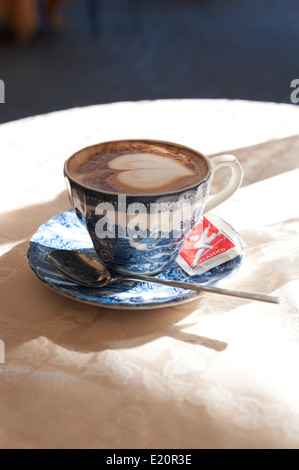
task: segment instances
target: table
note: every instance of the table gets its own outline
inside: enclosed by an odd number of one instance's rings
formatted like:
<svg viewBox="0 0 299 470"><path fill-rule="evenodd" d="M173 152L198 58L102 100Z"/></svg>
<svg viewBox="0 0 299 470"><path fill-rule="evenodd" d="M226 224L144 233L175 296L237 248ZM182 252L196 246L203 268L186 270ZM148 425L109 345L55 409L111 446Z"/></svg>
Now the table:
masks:
<svg viewBox="0 0 299 470"><path fill-rule="evenodd" d="M227 448L299 448L299 384L298 369L299 347L299 224L298 210L299 190L299 107L283 104L220 100L160 100L116 103L68 110L0 125L1 166L6 170L1 173L0 226L0 338L5 344L5 363L0 365L0 448L6 448L204 449ZM230 288L280 295L282 299L280 306L207 294L195 301L169 308L138 311L118 311L86 305L59 295L38 280L27 265L26 254L29 239L39 226L54 215L70 208L64 188L62 169L65 159L78 148L105 140L136 137L160 139L179 142L198 149L209 155L230 152L237 156L244 168L245 178L241 188L234 196L214 211L231 223L241 234L246 246L245 260L237 274L222 285ZM215 188L222 184L219 174L215 179Z"/></svg>

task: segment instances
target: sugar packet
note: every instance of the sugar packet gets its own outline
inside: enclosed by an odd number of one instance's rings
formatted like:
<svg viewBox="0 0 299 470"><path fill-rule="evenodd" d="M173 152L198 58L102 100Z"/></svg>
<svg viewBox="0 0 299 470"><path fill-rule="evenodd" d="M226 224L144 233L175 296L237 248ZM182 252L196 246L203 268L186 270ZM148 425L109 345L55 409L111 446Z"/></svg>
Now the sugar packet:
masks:
<svg viewBox="0 0 299 470"><path fill-rule="evenodd" d="M176 261L185 272L190 275L199 275L240 255L244 248L244 244L239 234L235 231L231 225L226 222L216 214L208 214L208 216L203 218L191 231L183 245L179 255Z"/></svg>

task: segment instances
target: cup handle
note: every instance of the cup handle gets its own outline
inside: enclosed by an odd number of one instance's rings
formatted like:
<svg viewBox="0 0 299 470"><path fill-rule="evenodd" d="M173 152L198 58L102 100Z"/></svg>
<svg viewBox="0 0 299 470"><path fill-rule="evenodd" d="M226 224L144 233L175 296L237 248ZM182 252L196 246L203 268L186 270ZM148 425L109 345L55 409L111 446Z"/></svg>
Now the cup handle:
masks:
<svg viewBox="0 0 299 470"><path fill-rule="evenodd" d="M215 171L222 167L226 166L230 167L232 172L230 180L226 187L221 190L218 194L212 196L207 202L205 206L204 213L205 213L213 209L234 194L241 184L243 179L243 170L238 160L232 155L221 155L209 159L212 166L212 178L213 178Z"/></svg>

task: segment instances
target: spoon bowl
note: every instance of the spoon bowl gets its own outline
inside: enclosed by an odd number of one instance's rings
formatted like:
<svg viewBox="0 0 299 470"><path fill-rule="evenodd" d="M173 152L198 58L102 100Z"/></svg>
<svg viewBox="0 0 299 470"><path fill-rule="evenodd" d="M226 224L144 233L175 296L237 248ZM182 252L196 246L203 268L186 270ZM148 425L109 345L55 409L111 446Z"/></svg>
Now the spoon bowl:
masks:
<svg viewBox="0 0 299 470"><path fill-rule="evenodd" d="M100 261L76 251L66 250L53 250L48 256L48 260L53 269L54 269L60 274L69 280L80 285L90 287L102 287L112 282L112 277L110 273Z"/></svg>

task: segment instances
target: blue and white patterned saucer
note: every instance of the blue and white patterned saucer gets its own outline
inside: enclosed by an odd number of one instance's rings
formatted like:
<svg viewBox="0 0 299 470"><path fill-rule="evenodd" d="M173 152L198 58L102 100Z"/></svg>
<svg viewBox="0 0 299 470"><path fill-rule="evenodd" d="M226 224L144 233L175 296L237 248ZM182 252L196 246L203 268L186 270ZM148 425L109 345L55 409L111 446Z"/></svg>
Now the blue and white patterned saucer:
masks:
<svg viewBox="0 0 299 470"><path fill-rule="evenodd" d="M79 286L65 279L53 270L47 259L49 253L54 249L79 250L91 256L96 257L89 235L78 220L74 210L70 210L52 218L38 229L30 241L27 253L28 262L32 270L40 280L59 293L76 300L90 304L112 308L140 309L170 306L193 300L203 294L194 291L150 283L131 281L118 281L106 286L97 288ZM214 285L232 275L241 264L244 256L244 245L239 235L233 230L234 236L242 248L241 252L235 257L199 275L190 276L175 262L166 270L156 276L162 278L179 280L191 283L203 283L207 285Z"/></svg>

